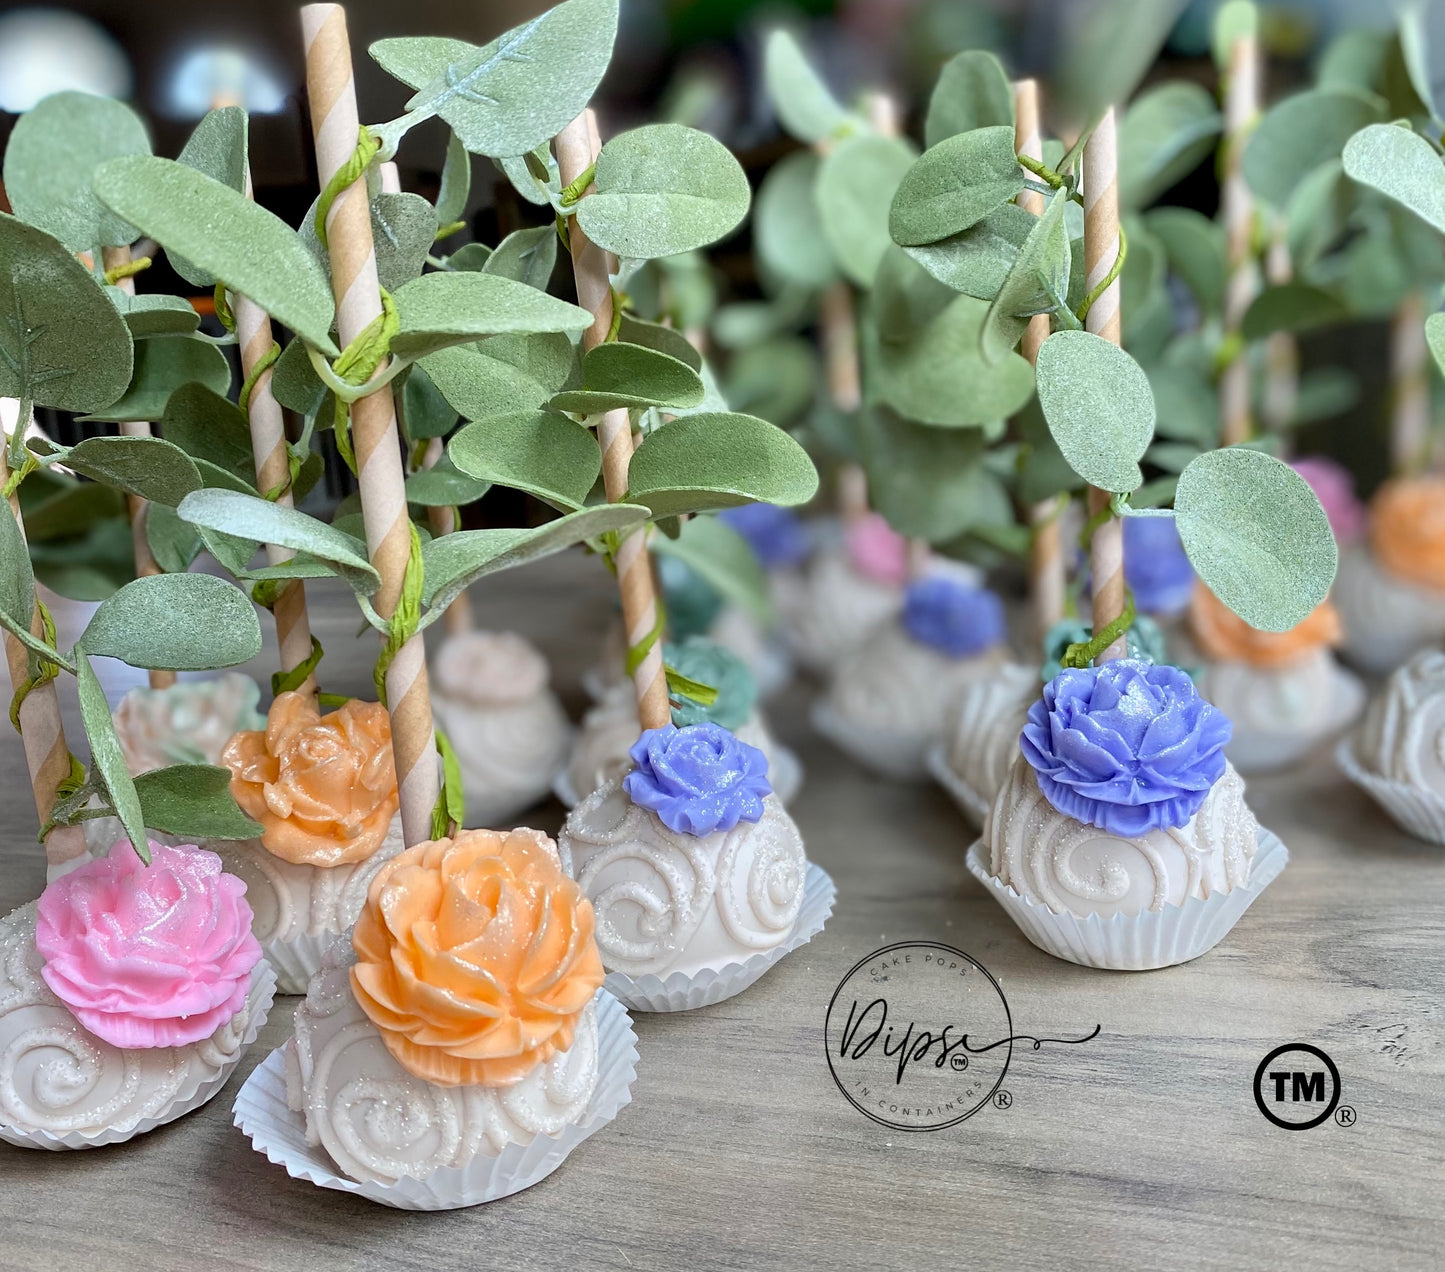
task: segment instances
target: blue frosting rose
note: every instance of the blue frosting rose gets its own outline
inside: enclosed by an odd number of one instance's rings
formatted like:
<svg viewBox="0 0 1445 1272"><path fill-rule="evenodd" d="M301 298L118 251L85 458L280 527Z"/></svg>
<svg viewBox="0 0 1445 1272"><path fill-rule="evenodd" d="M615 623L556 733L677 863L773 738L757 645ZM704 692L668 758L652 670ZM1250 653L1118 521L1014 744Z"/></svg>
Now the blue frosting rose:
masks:
<svg viewBox="0 0 1445 1272"><path fill-rule="evenodd" d="M1185 825L1197 811L1211 788L1225 771L1224 748L1233 731L1229 719L1200 696L1188 674L1176 667L1120 658L1096 667L1065 670L1044 686L1042 698L1031 706L1020 740L1023 755L1035 771L1040 789L1050 804L1066 815L1123 837Z"/></svg>
<svg viewBox="0 0 1445 1272"><path fill-rule="evenodd" d="M756 823L763 817L765 797L773 790L767 778L767 759L761 751L738 740L730 731L710 722L679 728L672 725L644 731L629 753L636 767L624 779L624 789L635 805L652 810L671 831L699 836L732 829L741 821Z"/></svg>
<svg viewBox="0 0 1445 1272"><path fill-rule="evenodd" d="M1001 643L1005 638L1005 620L1002 602L995 593L945 576L933 575L914 581L906 591L902 619L905 629L912 638L952 657L961 658L977 654Z"/></svg>
<svg viewBox="0 0 1445 1272"><path fill-rule="evenodd" d="M752 503L724 510L718 514L721 520L745 539L762 565L769 570L797 566L808 557L812 550L811 534L802 519L789 510L769 503Z"/></svg>
<svg viewBox="0 0 1445 1272"><path fill-rule="evenodd" d="M712 704L705 704L689 697L685 691L678 689L673 692L672 722L679 727L710 722L734 731L742 726L752 713L757 697L756 682L750 670L739 656L716 642L700 636L693 636L680 643L667 643L664 647L664 659L667 666L691 680L715 689L718 696Z"/></svg>
<svg viewBox="0 0 1445 1272"><path fill-rule="evenodd" d="M1184 551L1174 516L1129 516L1123 521L1125 579L1134 596L1138 611L1169 616L1182 612L1188 605L1195 586L1196 575Z"/></svg>

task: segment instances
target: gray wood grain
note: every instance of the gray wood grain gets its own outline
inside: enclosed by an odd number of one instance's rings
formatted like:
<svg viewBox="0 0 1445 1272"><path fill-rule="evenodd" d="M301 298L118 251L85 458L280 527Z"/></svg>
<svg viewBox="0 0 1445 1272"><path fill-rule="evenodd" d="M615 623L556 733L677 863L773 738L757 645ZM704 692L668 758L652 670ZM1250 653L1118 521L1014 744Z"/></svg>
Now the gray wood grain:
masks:
<svg viewBox="0 0 1445 1272"><path fill-rule="evenodd" d="M966 1266L1092 1269L1439 1268L1445 1261L1445 853L1403 836L1321 756L1306 771L1250 782L1252 807L1290 846L1292 862L1220 949L1189 966L1139 975L1100 973L1061 963L1032 948L963 867L970 835L941 792L889 785L863 773L808 734L806 688L793 688L770 711L776 731L802 754L809 777L794 810L813 857L835 876L840 900L827 930L739 998L694 1014L638 1018L641 1059L633 1104L541 1185L498 1204L444 1215L402 1214L289 1179L231 1126L230 1104L246 1073L290 1031L283 1004L227 1088L206 1108L137 1142L90 1152L51 1154L0 1146L0 1266L29 1268L340 1268L795 1269ZM873 948L904 939L945 940L979 958L1001 981L1020 1029L1055 1033L1102 1024L1102 1037L1085 1046L1016 1053L1006 1081L1015 1103L936 1134L899 1134L863 1119L833 1087L822 1051L823 1012L843 972ZM611 606L610 581L598 562L571 555L491 581L474 596L483 624L521 629L549 653L568 705L582 706L578 680ZM1336 1061L1359 1124L1291 1134L1265 1123L1250 1094L1254 1068L1270 1049L1295 1040L1322 1046ZM0 734L0 772L10 812L0 827L0 905L4 912L39 893L44 880L17 738ZM328 651L321 673L329 690L368 692L371 638L355 639L354 609L341 593L315 589L314 622ZM562 810L550 804L529 821L554 832Z"/></svg>

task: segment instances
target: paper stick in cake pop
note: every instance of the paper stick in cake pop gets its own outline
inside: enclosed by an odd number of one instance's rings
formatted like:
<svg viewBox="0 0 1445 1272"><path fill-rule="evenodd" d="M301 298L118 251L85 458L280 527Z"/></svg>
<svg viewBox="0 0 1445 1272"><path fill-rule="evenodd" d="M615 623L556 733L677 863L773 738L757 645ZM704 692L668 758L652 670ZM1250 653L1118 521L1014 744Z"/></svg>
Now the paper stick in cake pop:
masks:
<svg viewBox="0 0 1445 1272"><path fill-rule="evenodd" d="M1242 320L1259 286L1253 250L1255 202L1242 173L1242 155L1249 131L1255 124L1259 110L1260 92L1259 44L1255 31L1237 31L1230 45L1225 92L1225 170L1221 199L1225 230L1228 273L1224 316L1225 336L1238 342ZM1249 364L1242 345L1237 342L1235 355L1224 369L1220 381L1221 443L1227 446L1247 441L1252 433Z"/></svg>
<svg viewBox="0 0 1445 1272"><path fill-rule="evenodd" d="M1031 608L1036 636L1041 639L1064 617L1066 584L1060 516L1061 495L1041 502L1028 509L1032 530L1029 570ZM1014 83L1015 123L1015 145L1019 153L1041 162L1043 158L1038 85L1034 79L1028 78ZM1020 351L1032 365L1036 363L1039 348L1051 332L1048 314L1039 314L1030 319L1020 343ZM1045 203L1042 193L1026 189L1017 199L1020 206L1036 216L1043 214Z"/></svg>
<svg viewBox="0 0 1445 1272"><path fill-rule="evenodd" d="M642 730L665 727L671 720L655 587L644 528L626 535L618 546L615 560L633 680ZM579 304L594 315L594 322L581 338L585 352L604 342L612 324L613 310L609 254L589 241L575 216L569 223L568 236ZM628 490L628 472L634 446L628 410L618 409L603 413L597 426L603 457L603 481L608 502L622 502ZM570 187L593 163L602 148L594 114L587 109L557 135L554 146L562 183Z"/></svg>
<svg viewBox="0 0 1445 1272"><path fill-rule="evenodd" d="M1299 360L1298 344L1292 332L1278 330L1267 337L1265 347L1266 376L1262 404L1262 419L1270 430L1278 431L1287 428L1294 419L1298 400ZM1273 287L1289 283L1293 276L1293 268L1283 222L1276 221L1266 259L1267 280Z"/></svg>
<svg viewBox="0 0 1445 1272"><path fill-rule="evenodd" d="M1084 239L1086 286L1091 292L1112 272L1120 250L1117 131L1115 113L1112 107L1104 115L1083 150ZM1090 543L1090 562L1092 581L1092 629L1098 634L1123 615L1126 601L1123 556L1122 523L1110 510L1110 493L1091 486L1088 491L1088 510L1091 522L1096 521ZM1121 344L1120 280L1116 277L1089 307L1086 317L1087 330L1117 345ZM1126 637L1122 634L1094 660L1102 662L1126 656Z"/></svg>
<svg viewBox="0 0 1445 1272"><path fill-rule="evenodd" d="M390 386L385 386L352 405L352 432L368 555L382 582L372 601L377 614L392 623L393 642L400 641L384 674L405 842L410 845L429 839L439 784L423 639L415 630L415 602L410 603L408 571L419 569L419 559L412 565L414 536L407 508L398 431ZM301 9L310 113L322 189L356 152L360 131L345 10L336 4L310 4ZM325 220L340 342L348 346L383 316L364 171L336 195ZM414 620L407 631L408 612Z"/></svg>
<svg viewBox="0 0 1445 1272"><path fill-rule="evenodd" d="M1425 330L1425 305L1420 291L1410 291L1402 300L1393 317L1391 330L1390 407L1390 454L1392 470L1398 474L1416 473L1424 467L1428 458L1430 418L1429 351Z"/></svg>

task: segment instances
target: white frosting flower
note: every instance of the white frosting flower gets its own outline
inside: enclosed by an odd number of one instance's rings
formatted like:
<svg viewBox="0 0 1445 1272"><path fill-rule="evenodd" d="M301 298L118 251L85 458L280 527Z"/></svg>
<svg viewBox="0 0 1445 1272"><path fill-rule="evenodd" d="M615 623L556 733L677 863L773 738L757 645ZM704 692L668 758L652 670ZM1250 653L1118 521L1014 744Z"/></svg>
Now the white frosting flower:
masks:
<svg viewBox="0 0 1445 1272"><path fill-rule="evenodd" d="M129 771L134 775L177 763L219 763L221 751L234 732L264 728L264 718L257 708L261 690L250 677L235 672L207 680L182 681L164 689L135 688L123 697L112 715Z"/></svg>
<svg viewBox="0 0 1445 1272"><path fill-rule="evenodd" d="M452 636L443 643L433 661L433 670L439 690L445 695L479 706L503 706L525 701L548 687L549 671L545 658L531 643L516 633L479 631Z"/></svg>

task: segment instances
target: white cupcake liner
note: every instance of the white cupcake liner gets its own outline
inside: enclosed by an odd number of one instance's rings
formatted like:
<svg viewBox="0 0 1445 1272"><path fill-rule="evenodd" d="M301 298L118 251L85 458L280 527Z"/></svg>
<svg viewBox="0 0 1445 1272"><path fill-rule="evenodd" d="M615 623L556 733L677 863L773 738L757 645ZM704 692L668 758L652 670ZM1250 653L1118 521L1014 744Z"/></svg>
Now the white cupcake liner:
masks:
<svg viewBox="0 0 1445 1272"><path fill-rule="evenodd" d="M824 927L832 912L837 890L832 879L820 866L808 863L803 900L790 937L780 945L758 953L739 963L730 963L716 969L707 968L690 975L677 971L663 978L651 974L633 977L621 972L608 973L604 986L633 1011L670 1012L691 1010L724 1001L750 987L787 954L807 943Z"/></svg>
<svg viewBox="0 0 1445 1272"><path fill-rule="evenodd" d="M768 777L779 800L786 806L793 800L801 788L804 776L804 770L800 759L792 749L775 742L772 748ZM551 790L556 799L571 811L583 799L578 793L569 769L565 766L552 781Z"/></svg>
<svg viewBox="0 0 1445 1272"><path fill-rule="evenodd" d="M42 1130L27 1130L0 1123L0 1138L15 1146L56 1151L94 1148L127 1141L180 1118L205 1104L218 1093L228 1080L264 1025L274 1000L276 978L270 966L263 960L253 970L249 995L255 995L256 1001L245 1035L233 1058L211 1076L197 1075L183 1086L162 1114L140 1120L130 1126L91 1132L76 1131L56 1134Z"/></svg>
<svg viewBox="0 0 1445 1272"><path fill-rule="evenodd" d="M820 697L813 702L811 720L815 730L865 768L894 780L920 783L928 780L927 752L935 738L855 723L841 716L826 697Z"/></svg>
<svg viewBox="0 0 1445 1272"><path fill-rule="evenodd" d="M312 975L320 968L323 956L330 945L341 933L327 931L316 934L304 932L292 938L274 940L263 945L263 952L266 960L276 973L276 993L288 995L304 995Z"/></svg>
<svg viewBox="0 0 1445 1272"><path fill-rule="evenodd" d="M1030 941L1045 952L1066 961L1095 968L1124 971L1152 970L1187 962L1209 951L1227 935L1262 890L1281 873L1288 861L1288 850L1274 833L1261 826L1248 884L1204 899L1190 897L1181 905L1166 905L1162 910L1130 916L1115 914L1106 919L1095 913L1084 919L1069 913L1057 914L1044 905L1028 900L990 874L986 843L980 839L969 848L966 861L969 870L988 889Z"/></svg>
<svg viewBox="0 0 1445 1272"><path fill-rule="evenodd" d="M352 1193L377 1203L405 1210L451 1210L497 1200L528 1188L554 1172L577 1146L608 1123L630 1102L638 1058L637 1043L627 1011L611 994L599 989L597 1001L598 1047L598 1083L582 1119L554 1135L538 1135L528 1144L509 1143L499 1155L480 1154L464 1167L437 1169L423 1179L404 1178L392 1184L376 1181L360 1182L340 1174L323 1147L307 1144L304 1115L287 1106L284 1048L277 1048L251 1073L234 1103L234 1124L251 1140L253 1148L293 1176L323 1188Z"/></svg>
<svg viewBox="0 0 1445 1272"><path fill-rule="evenodd" d="M1231 738L1226 748L1226 756L1240 773L1266 773L1293 766L1304 759L1326 741L1353 724L1365 707L1366 691L1360 680L1346 669L1337 666L1334 671L1335 690L1330 716L1317 726L1305 731L1280 731L1259 729L1234 719Z"/></svg>
<svg viewBox="0 0 1445 1272"><path fill-rule="evenodd" d="M1366 769L1357 756L1352 735L1340 740L1335 752L1336 762L1349 780L1369 794L1401 829L1421 840L1438 845L1445 845L1445 798L1428 790L1390 779Z"/></svg>
<svg viewBox="0 0 1445 1272"><path fill-rule="evenodd" d="M992 801L984 799L949 763L947 746L941 742L936 742L927 750L926 761L930 775L950 795L972 825L977 828L982 828Z"/></svg>

